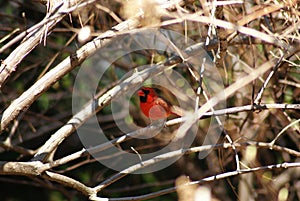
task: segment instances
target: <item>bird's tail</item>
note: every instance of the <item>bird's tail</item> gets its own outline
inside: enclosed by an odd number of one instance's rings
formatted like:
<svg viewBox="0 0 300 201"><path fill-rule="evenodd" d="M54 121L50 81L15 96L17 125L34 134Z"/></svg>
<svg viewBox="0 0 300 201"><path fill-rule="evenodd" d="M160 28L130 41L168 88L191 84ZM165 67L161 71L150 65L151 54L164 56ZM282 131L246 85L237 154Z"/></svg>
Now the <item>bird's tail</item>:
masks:
<svg viewBox="0 0 300 201"><path fill-rule="evenodd" d="M182 109L179 107L174 105L172 106L171 106L170 110L171 114L173 114L180 117L184 116L185 111L184 113L183 109Z"/></svg>

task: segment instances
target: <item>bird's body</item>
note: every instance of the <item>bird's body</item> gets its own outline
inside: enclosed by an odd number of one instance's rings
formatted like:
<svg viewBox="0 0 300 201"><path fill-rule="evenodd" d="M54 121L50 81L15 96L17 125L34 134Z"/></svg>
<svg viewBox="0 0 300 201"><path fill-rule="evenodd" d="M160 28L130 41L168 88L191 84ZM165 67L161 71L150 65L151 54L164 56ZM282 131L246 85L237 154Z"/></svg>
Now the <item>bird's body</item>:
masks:
<svg viewBox="0 0 300 201"><path fill-rule="evenodd" d="M181 115L175 112L170 104L158 96L154 89L150 87L142 87L137 93L140 98L140 107L143 114L153 120L164 119L173 114L178 115L176 116L181 116Z"/></svg>

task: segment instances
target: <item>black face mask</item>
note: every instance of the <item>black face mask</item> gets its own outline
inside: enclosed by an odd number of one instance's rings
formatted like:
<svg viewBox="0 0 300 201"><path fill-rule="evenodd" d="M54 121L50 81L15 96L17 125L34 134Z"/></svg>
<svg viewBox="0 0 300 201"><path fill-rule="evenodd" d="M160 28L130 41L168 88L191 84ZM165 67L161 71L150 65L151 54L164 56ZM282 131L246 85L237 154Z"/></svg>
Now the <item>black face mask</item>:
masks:
<svg viewBox="0 0 300 201"><path fill-rule="evenodd" d="M144 91L144 96L140 96L140 102L145 103L147 100L148 94L151 92L148 90L142 89L143 93Z"/></svg>

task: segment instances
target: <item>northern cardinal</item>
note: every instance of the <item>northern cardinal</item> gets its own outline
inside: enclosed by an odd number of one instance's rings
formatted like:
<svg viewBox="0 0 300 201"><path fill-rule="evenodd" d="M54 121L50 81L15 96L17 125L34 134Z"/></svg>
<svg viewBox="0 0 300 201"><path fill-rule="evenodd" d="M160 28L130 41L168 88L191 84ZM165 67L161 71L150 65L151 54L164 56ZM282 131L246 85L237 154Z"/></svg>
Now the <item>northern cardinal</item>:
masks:
<svg viewBox="0 0 300 201"><path fill-rule="evenodd" d="M140 107L144 115L148 117L153 120L164 119L173 114L177 116L182 116L182 113L178 107L174 106L172 106L163 99L157 95L156 91L153 88L149 87L142 87L137 93L140 99Z"/></svg>

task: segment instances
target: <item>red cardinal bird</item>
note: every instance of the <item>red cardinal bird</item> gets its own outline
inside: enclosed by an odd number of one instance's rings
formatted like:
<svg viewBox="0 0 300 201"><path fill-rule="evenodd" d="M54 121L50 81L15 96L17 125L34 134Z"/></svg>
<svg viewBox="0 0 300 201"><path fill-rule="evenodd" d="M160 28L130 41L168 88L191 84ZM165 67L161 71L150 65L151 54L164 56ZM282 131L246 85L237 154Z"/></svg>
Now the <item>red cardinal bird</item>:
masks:
<svg viewBox="0 0 300 201"><path fill-rule="evenodd" d="M142 87L137 93L140 98L140 107L144 115L148 117L153 120L163 119L168 117L169 115L173 114L177 116L182 116L182 112L178 111L179 109L169 104L164 100L158 96L154 89L149 87Z"/></svg>

